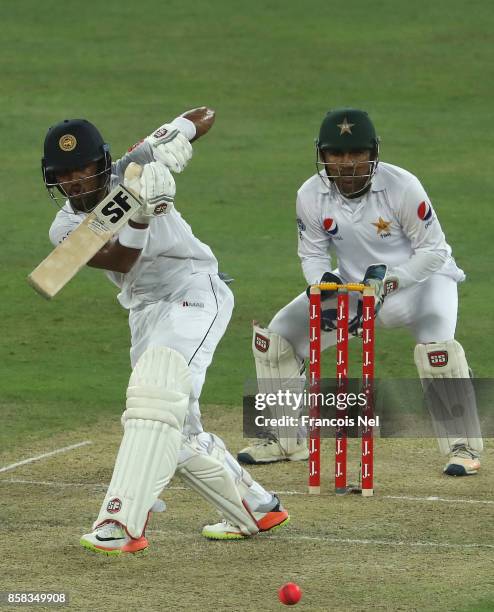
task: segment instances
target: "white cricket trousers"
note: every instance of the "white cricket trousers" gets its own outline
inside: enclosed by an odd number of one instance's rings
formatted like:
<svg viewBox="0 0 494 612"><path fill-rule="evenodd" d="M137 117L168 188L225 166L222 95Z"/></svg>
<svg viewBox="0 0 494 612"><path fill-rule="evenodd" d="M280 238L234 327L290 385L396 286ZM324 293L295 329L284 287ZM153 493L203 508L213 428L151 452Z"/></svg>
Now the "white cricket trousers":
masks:
<svg viewBox="0 0 494 612"><path fill-rule="evenodd" d="M377 325L387 328L405 327L409 329L417 343L445 342L454 338L457 319L458 298L456 280L439 273L432 275L425 281L399 291L386 297L376 320ZM280 335L291 343L297 355L304 360L308 357L309 344L308 299L304 291L276 314L268 326L270 330ZM336 331L322 333L322 350L336 344ZM358 297L353 291L350 296L350 319L355 316Z"/></svg>
<svg viewBox="0 0 494 612"><path fill-rule="evenodd" d="M234 303L233 294L226 284L216 275L204 274L193 274L188 282L165 300L147 304L130 311L129 322L131 333L131 344L130 355L132 368L142 354L148 347L163 346L176 350L184 357L188 364L192 378L192 389L189 401L189 407L183 430L184 438L195 437L204 454L210 453L213 445L224 445L214 434L204 432L201 420L199 401L207 370L212 361L214 352L226 329L231 317ZM253 506L257 503L265 503L271 499L271 494L254 480L245 499ZM236 480L241 479L245 471L226 448L224 454L224 463ZM189 452L183 447L179 455L179 463L187 458Z"/></svg>
<svg viewBox="0 0 494 612"><path fill-rule="evenodd" d="M146 348L160 346L174 349L184 357L189 366L192 378L192 387L187 418L184 427L184 435L197 434L203 431L199 403L199 399L205 379L207 369L211 363L214 352L226 329L232 314L234 302L233 294L226 284L216 275L204 274L194 274L186 284L171 295L168 299L143 305L130 311L129 320L131 335L130 359L133 368Z"/></svg>

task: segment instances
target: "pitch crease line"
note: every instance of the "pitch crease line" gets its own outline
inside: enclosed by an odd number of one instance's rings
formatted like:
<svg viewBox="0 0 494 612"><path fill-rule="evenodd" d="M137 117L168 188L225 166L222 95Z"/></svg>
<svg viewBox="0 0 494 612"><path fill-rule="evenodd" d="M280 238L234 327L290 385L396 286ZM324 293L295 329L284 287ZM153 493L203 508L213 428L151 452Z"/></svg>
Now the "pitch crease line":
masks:
<svg viewBox="0 0 494 612"><path fill-rule="evenodd" d="M8 479L4 478L0 478L0 483L34 485L51 487L62 488L79 487L79 488L83 487L98 488L107 489L109 485L104 483L71 483L63 482L45 481L41 481L21 479L12 478Z"/></svg>
<svg viewBox="0 0 494 612"><path fill-rule="evenodd" d="M486 500L464 499L458 498L454 499L448 498L443 498L435 496L422 497L402 496L392 496L388 495L383 498L387 499L409 501L419 501L434 502L455 503L478 504L487 504L494 505L494 500Z"/></svg>
<svg viewBox="0 0 494 612"><path fill-rule="evenodd" d="M315 536L288 536L287 539L299 540L320 541L345 544L379 545L413 547L434 547L460 549L483 548L494 549L494 544L478 543L466 543L458 544L446 542L430 542L432 541L419 542L396 540L361 539L339 538L328 536L317 537Z"/></svg>
<svg viewBox="0 0 494 612"><path fill-rule="evenodd" d="M72 483L64 482L44 481L10 478L0 478L0 483L15 484L34 485L60 488L77 487L102 488L107 489L109 485L108 483ZM169 490L192 491L187 487L174 486L164 490Z"/></svg>
<svg viewBox="0 0 494 612"><path fill-rule="evenodd" d="M63 488L70 487L82 487L101 488L106 489L110 485L103 483L74 483L17 479L4 479L0 478L0 483L20 484L46 486ZM423 497L401 496L393 496L387 495L380 498L382 499L424 502L429 502L456 503L494 505L494 500L460 499L442 498L434 496ZM291 490L284 491L276 491L281 495L295 495L308 496L307 492ZM189 487L172 486L164 490L190 491Z"/></svg>
<svg viewBox="0 0 494 612"><path fill-rule="evenodd" d="M14 463L10 465L0 468L0 473L1 473L13 470L21 466L35 462L54 455L70 451L80 447L88 445L92 443L92 442L88 440L76 444L61 448L29 458L19 462Z"/></svg>
<svg viewBox="0 0 494 612"><path fill-rule="evenodd" d="M421 541L416 542L412 541L398 540L362 539L341 538L326 536L300 536L284 534L279 533L276 537L281 540L298 541L309 541L356 545L396 546L405 547L421 547L461 549L468 549L483 548L494 549L494 544L478 543L460 543ZM171 537L175 536L183 538L196 538L197 534L180 532L175 530L169 530L151 529L146 531L149 535L154 533Z"/></svg>

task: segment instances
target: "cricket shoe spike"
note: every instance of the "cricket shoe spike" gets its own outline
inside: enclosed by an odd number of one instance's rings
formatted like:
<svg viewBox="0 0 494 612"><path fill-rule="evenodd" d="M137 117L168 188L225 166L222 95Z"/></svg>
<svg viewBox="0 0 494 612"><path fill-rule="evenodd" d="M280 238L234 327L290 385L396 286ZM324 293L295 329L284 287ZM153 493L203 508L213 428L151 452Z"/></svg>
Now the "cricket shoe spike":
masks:
<svg viewBox="0 0 494 612"><path fill-rule="evenodd" d="M147 538L143 535L139 538L135 539L130 537L123 526L116 522L107 522L95 528L92 533L86 534L80 539L80 544L85 548L92 551L104 554L108 556L117 556L123 553L137 553L146 549L149 545Z"/></svg>
<svg viewBox="0 0 494 612"><path fill-rule="evenodd" d="M453 447L448 459L448 462L443 471L446 474L450 476L459 476L476 475L480 467L480 462L478 453L477 453L464 444L458 444Z"/></svg>
<svg viewBox="0 0 494 612"><path fill-rule="evenodd" d="M255 441L249 446L241 450L237 455L237 460L241 463L250 465L271 463L283 461L302 461L307 460L309 456L309 452L306 439L302 439L297 441L296 449L291 453L284 452L277 439L272 436L268 437Z"/></svg>
<svg viewBox="0 0 494 612"><path fill-rule="evenodd" d="M274 492L271 501L257 507L256 511L249 510L256 522L260 532L266 532L286 525L290 519L289 515L282 505L280 500ZM244 539L252 537L241 532L240 528L225 520L212 525L206 525L202 531L202 535L208 539L219 540L223 540Z"/></svg>

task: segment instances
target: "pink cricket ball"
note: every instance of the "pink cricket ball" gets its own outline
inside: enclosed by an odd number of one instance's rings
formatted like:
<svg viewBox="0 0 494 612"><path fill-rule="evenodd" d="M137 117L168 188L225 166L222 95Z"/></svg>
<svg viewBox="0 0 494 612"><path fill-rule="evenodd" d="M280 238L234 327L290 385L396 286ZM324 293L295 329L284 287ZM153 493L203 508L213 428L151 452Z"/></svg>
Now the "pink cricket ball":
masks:
<svg viewBox="0 0 494 612"><path fill-rule="evenodd" d="M288 582L279 588L278 595L280 602L286 605L294 605L298 603L302 596L302 592L300 588L297 584L292 582Z"/></svg>

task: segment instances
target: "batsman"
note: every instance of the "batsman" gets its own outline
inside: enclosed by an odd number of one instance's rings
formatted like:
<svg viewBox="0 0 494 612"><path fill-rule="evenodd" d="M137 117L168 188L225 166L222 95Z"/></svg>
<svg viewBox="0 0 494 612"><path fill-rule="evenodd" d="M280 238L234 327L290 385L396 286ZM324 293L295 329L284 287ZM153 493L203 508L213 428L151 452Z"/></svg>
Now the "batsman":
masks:
<svg viewBox="0 0 494 612"><path fill-rule="evenodd" d="M444 473L451 476L475 475L478 471L483 444L469 367L462 347L455 337L458 303L457 284L465 280L465 274L456 264L429 197L418 179L408 171L379 159L379 140L373 123L366 112L352 108L341 108L329 111L322 122L316 144L316 173L299 188L296 200L298 235L298 251L304 276L309 285L324 282L348 283L362 282L375 288L376 323L386 328L406 327L415 339L414 361L427 397L436 399L429 406L433 426L442 455L446 458ZM277 313L265 329L254 322L253 335L253 350L260 392L281 389L302 390L304 385L304 365L309 350L308 299L305 290ZM306 431L299 429L296 436L292 432L279 428L266 431L265 436L239 452L238 461L249 464L304 460L308 458ZM336 292L322 291L322 350L336 344ZM351 295L349 331L357 336L361 327L362 305L357 295ZM333 268L330 252L336 256L337 264ZM283 412L284 407L276 407L277 412Z"/></svg>
<svg viewBox="0 0 494 612"><path fill-rule="evenodd" d="M48 233L54 246L68 239L83 221L104 199L110 190L120 184L138 196L141 206L119 232L88 261L89 266L102 269L119 290L118 301L128 311L131 336L130 357L132 368L122 420L124 431L109 487L91 531L79 540L84 548L109 555L138 552L148 547L145 529L151 511L163 509L158 497L177 472L187 485L211 503L224 520L204 527L202 534L209 539L243 539L284 524L290 519L276 495L267 491L242 468L219 437L202 429L199 401L202 387L215 350L227 327L233 308L233 293L218 274L218 263L211 249L196 237L175 206L176 185L172 172L181 173L192 157L191 143L208 132L213 124L216 114L206 106L191 110L161 126L135 145L121 158L112 163L109 147L96 127L84 119L64 120L50 128L45 139L42 167L45 184L50 194L61 206ZM142 172L129 171L133 164L140 165Z"/></svg>

